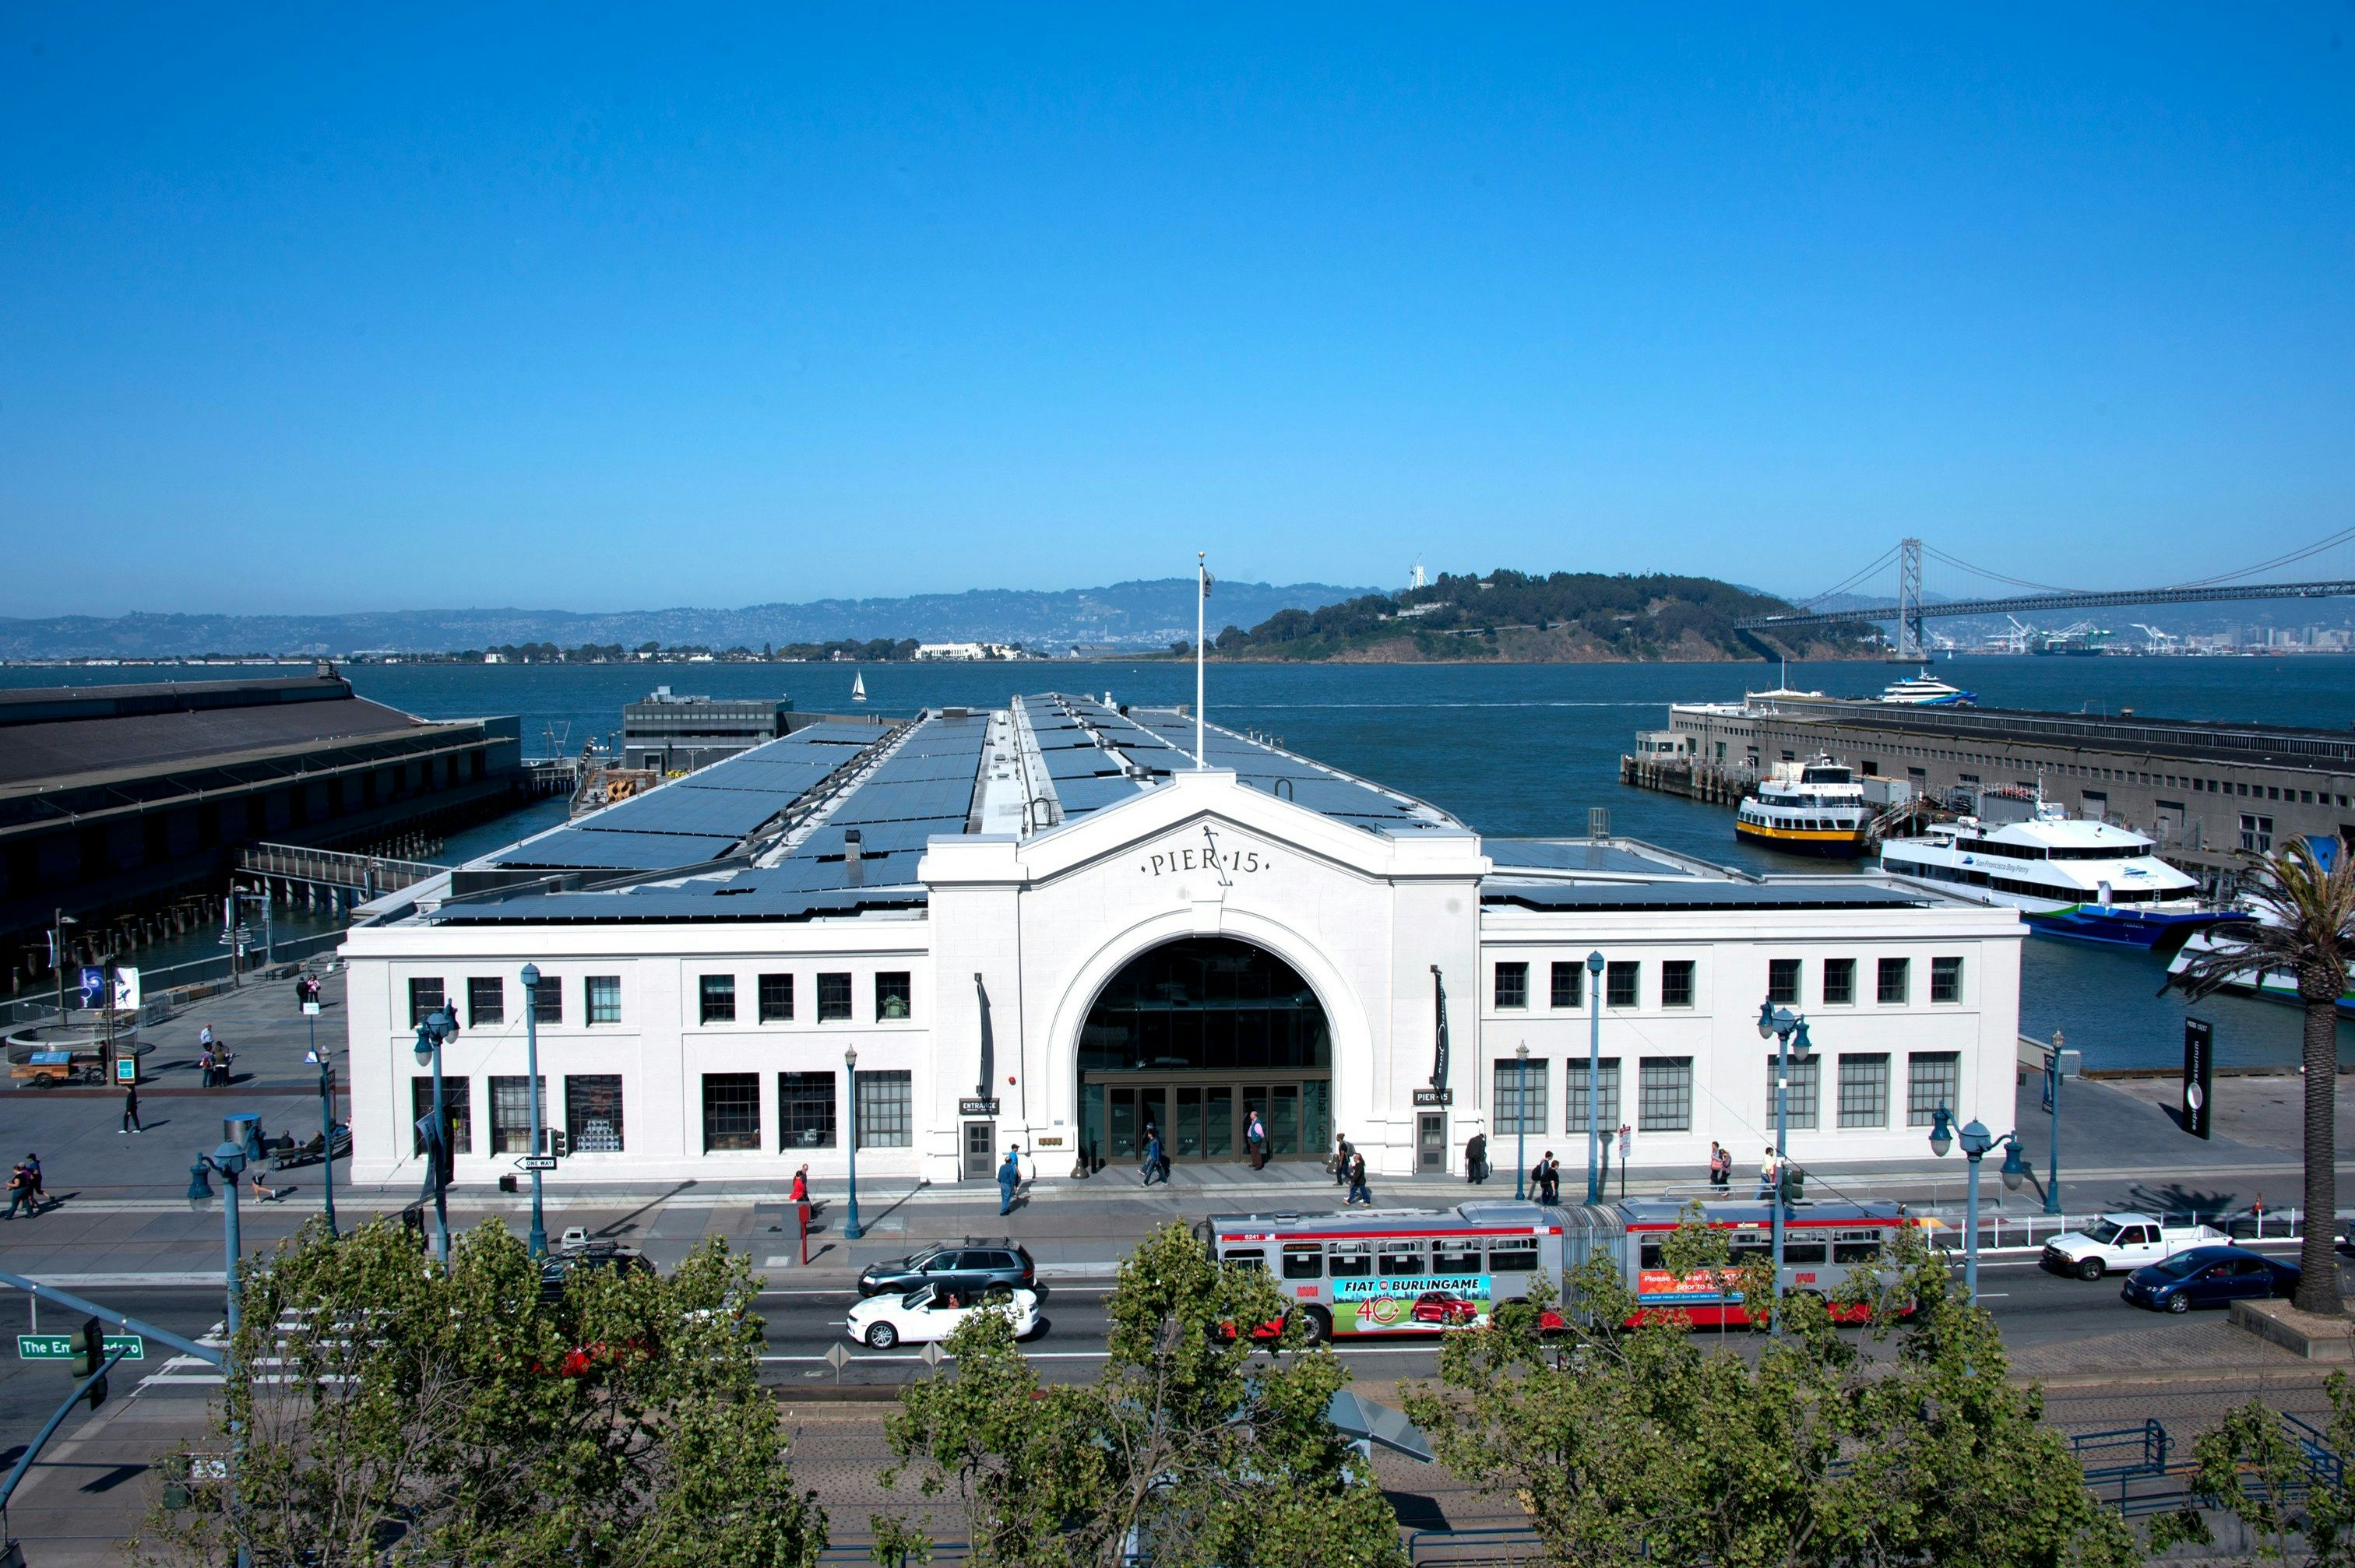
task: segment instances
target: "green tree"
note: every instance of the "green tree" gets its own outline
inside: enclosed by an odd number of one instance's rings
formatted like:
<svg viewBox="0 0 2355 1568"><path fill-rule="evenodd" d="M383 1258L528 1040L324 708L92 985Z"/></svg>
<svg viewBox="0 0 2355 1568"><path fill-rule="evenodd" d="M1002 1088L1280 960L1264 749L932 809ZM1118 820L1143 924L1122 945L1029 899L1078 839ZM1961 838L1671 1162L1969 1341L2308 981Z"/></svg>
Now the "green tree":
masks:
<svg viewBox="0 0 2355 1568"><path fill-rule="evenodd" d="M2336 1004L2349 988L2350 962L2355 962L2355 854L2340 853L2327 872L2305 838L2294 838L2269 856L2250 855L2244 895L2257 919L2222 927L2213 949L2190 959L2181 980L2195 997L2269 971L2294 976L2303 1013L2304 1117L2303 1143L2305 1225L2296 1305L2302 1311L2334 1316L2342 1315L2331 1218L2336 1210L2335 1089L2338 1066Z"/></svg>
<svg viewBox="0 0 2355 1568"><path fill-rule="evenodd" d="M1882 1275L1859 1270L1832 1299L1796 1293L1781 1302L1784 1335L1731 1349L1692 1336L1685 1312L1641 1310L1609 1256L1597 1253L1573 1272L1572 1326L1557 1336L1541 1331L1542 1301L1502 1307L1486 1326L1451 1336L1442 1344L1440 1385L1412 1392L1405 1406L1453 1471L1476 1485L1519 1502L1555 1563L1683 1564L2127 1564L2139 1560L2125 1526L2090 1499L2081 1469L2057 1436L2041 1426L2040 1397L2008 1384L2002 1343L1988 1315L1953 1298L1945 1269L1908 1230ZM1762 1300L1768 1277L1753 1268L1741 1281L1751 1301ZM1860 1337L1838 1327L1835 1310L1867 1319Z"/></svg>
<svg viewBox="0 0 2355 1568"><path fill-rule="evenodd" d="M577 1272L556 1302L542 1301L540 1266L496 1219L458 1238L447 1272L432 1266L402 1227L378 1221L336 1242L316 1220L270 1258L247 1265L244 1313L211 1448L222 1452L240 1434L236 1489L200 1478L186 1510L155 1512L137 1550L144 1562L219 1564L242 1544L261 1568L396 1563L780 1568L815 1563L827 1535L815 1496L794 1490L775 1403L757 1383L760 1321L748 1311L757 1287L744 1259L715 1240L697 1249L669 1278L603 1269ZM186 1475L186 1454L163 1461Z"/></svg>
<svg viewBox="0 0 2355 1568"><path fill-rule="evenodd" d="M1263 1270L1221 1267L1181 1224L1153 1234L1124 1260L1107 1307L1111 1323L1106 1367L1089 1385L1042 1385L1000 1315L976 1313L950 1340L955 1372L910 1386L886 1428L892 1449L929 1499L954 1486L967 1510L975 1563L1115 1567L1140 1558L1162 1568L1306 1568L1335 1564L1403 1564L1396 1520L1367 1466L1327 1420L1328 1401L1350 1376L1327 1349L1303 1350L1291 1328L1271 1347L1228 1330L1282 1319L1284 1302Z"/></svg>
<svg viewBox="0 0 2355 1568"><path fill-rule="evenodd" d="M2331 1412L2318 1446L2309 1434L2290 1431L2282 1414L2258 1400L2231 1410L2217 1425L2194 1439L2189 1492L2194 1502L2236 1517L2255 1542L2260 1557L2275 1560L2297 1559L2320 1568L2343 1568L2355 1563L2355 1484L2350 1484L2345 1457L2355 1454L2355 1383L2345 1372L2333 1372L2325 1384ZM2184 1542L2210 1543L2212 1535L2195 1505L2156 1521L2151 1544L2158 1552Z"/></svg>

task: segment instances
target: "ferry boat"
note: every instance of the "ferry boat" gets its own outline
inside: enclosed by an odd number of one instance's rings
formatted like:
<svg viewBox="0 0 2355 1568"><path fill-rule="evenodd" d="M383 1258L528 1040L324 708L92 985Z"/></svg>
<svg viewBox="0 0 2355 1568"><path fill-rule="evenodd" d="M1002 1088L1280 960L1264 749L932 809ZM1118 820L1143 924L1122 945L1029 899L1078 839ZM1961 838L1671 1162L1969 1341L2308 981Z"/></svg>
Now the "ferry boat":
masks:
<svg viewBox="0 0 2355 1568"><path fill-rule="evenodd" d="M1977 694L1958 688L1930 674L1926 665L1916 676L1902 678L1887 686L1878 700L1888 704L1906 705L1975 705Z"/></svg>
<svg viewBox="0 0 2355 1568"><path fill-rule="evenodd" d="M2223 983L2222 991L2302 1006L2295 976L2285 970L2268 969L2259 972L2243 971ZM2192 932L2168 966L2170 981L2179 984L2187 969L2195 959L2215 952L2227 944L2217 927ZM2350 971L2350 982L2335 1003L2341 1018L2355 1018L2355 971ZM2264 918L2261 913L2244 907L2228 913L2227 920L2253 922Z"/></svg>
<svg viewBox="0 0 2355 1568"><path fill-rule="evenodd" d="M2203 906L2195 895L2198 881L2156 857L2154 841L2130 830L2102 822L2071 819L2060 804L2038 800L2032 819L1987 829L1976 817L1936 825L1921 837L1887 841L1881 848L1881 869L1892 877L1985 904L2019 908L2033 931L2043 936L2147 949L2183 940L2197 929L2232 918L2232 912Z"/></svg>
<svg viewBox="0 0 2355 1568"><path fill-rule="evenodd" d="M1871 813L1849 768L1824 756L1794 769L1787 763L1739 805L1734 831L1737 841L1789 853L1837 858L1856 857L1864 852Z"/></svg>

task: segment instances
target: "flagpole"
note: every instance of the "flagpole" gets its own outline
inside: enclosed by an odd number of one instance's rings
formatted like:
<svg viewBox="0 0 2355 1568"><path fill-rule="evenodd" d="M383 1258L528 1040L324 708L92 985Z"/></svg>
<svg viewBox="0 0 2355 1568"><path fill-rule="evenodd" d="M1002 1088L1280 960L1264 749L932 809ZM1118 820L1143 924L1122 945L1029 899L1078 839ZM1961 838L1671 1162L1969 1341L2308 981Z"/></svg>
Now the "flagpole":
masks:
<svg viewBox="0 0 2355 1568"><path fill-rule="evenodd" d="M1205 553L1198 551L1198 630L1196 642L1197 673L1197 693L1196 708L1197 728L1196 768L1199 771L1205 767L1205 652L1203 642L1206 622L1206 606L1208 584Z"/></svg>

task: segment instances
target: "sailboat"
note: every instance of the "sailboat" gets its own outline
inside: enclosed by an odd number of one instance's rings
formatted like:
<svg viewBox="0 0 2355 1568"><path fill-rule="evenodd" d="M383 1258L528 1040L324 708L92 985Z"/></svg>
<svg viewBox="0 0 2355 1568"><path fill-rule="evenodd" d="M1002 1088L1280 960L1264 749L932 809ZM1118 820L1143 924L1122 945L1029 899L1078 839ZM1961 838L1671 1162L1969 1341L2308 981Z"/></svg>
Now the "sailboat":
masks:
<svg viewBox="0 0 2355 1568"><path fill-rule="evenodd" d="M865 703L868 699L863 682L863 673L855 673L851 699L855 703Z"/></svg>

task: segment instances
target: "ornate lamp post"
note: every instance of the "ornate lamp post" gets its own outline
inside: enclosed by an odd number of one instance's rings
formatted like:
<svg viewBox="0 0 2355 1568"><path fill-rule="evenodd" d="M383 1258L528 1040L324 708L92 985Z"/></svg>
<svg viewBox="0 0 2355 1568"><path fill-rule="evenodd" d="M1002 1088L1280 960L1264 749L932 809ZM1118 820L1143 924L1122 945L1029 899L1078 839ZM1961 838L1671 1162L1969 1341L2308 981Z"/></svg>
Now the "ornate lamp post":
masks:
<svg viewBox="0 0 2355 1568"><path fill-rule="evenodd" d="M2007 1190L2017 1191L2030 1172L2016 1131L1995 1138L1976 1118L1955 1132L1952 1114L1943 1105L1935 1109L1929 1140L1934 1154L1943 1158L1957 1140L1969 1164L1966 1224L1966 1294L1972 1302L1976 1303L1979 1245L1978 1209L1980 1162L1986 1154L1999 1145L2007 1150L2000 1174Z"/></svg>
<svg viewBox="0 0 2355 1568"><path fill-rule="evenodd" d="M438 1225L437 1257L446 1270L450 1260L451 1244L446 1204L449 1169L455 1153L451 1146L442 1065L442 1048L446 1042L456 1037L460 1031L453 1005L445 1001L444 1007L428 1014L417 1026L415 1054L421 1064L430 1063L432 1074L433 1097L431 1126L427 1130L426 1143L430 1164L427 1185L433 1197Z"/></svg>
<svg viewBox="0 0 2355 1568"><path fill-rule="evenodd" d="M1779 1040L1775 1085L1776 1142L1775 1147L1775 1176L1770 1198L1774 1301L1769 1305L1774 1333L1781 1333L1779 1304L1785 1262L1786 1195L1788 1178L1788 1087L1789 1065L1794 1045L1803 1061L1812 1050L1805 1017L1764 1001L1757 1026L1761 1039L1773 1038Z"/></svg>
<svg viewBox="0 0 2355 1568"><path fill-rule="evenodd" d="M199 1209L212 1195L207 1177L208 1171L221 1175L224 1199L226 1372L233 1381L241 1324L241 1288L240 1276L241 1250L238 1179L247 1166L249 1156L237 1136L240 1129L253 1127L256 1118L232 1117L224 1118L224 1139L211 1153L200 1153L191 1169L187 1197L191 1209ZM240 1515L236 1481L244 1443L243 1425L232 1417L228 1478L230 1514L234 1522ZM240 1527L236 1558L238 1568L250 1568L250 1552Z"/></svg>
<svg viewBox="0 0 2355 1568"><path fill-rule="evenodd" d="M844 1055L847 1077L847 1113L849 1125L847 1130L849 1191L843 1234L846 1241L860 1239L864 1233L859 1222L856 1181L856 1153L858 1143L858 1129L856 1070L857 1054L855 1047L847 1047Z"/></svg>
<svg viewBox="0 0 2355 1568"><path fill-rule="evenodd" d="M1601 990L1605 961L1600 950L1591 951L1584 961L1587 972L1590 1012L1590 1058L1586 1097L1588 1149L1586 1203L1591 1206L1603 1202L1603 1197L1599 1157L1601 1135L1599 1128L1599 1053Z"/></svg>
<svg viewBox="0 0 2355 1568"><path fill-rule="evenodd" d="M527 1072L529 1098L529 1148L534 1158L546 1152L543 1135L540 1079L537 1055L537 996L542 975L535 964L526 963L520 975L525 989L527 1060ZM527 1250L534 1258L546 1258L548 1251L543 1209L543 1171L535 1164L531 1170L532 1212Z"/></svg>
<svg viewBox="0 0 2355 1568"><path fill-rule="evenodd" d="M1528 1196L1525 1188L1527 1167L1526 1152L1527 1136L1526 1071L1529 1054L1526 1043L1521 1043L1516 1048L1516 1123L1518 1140L1516 1180L1516 1201L1523 1201Z"/></svg>

